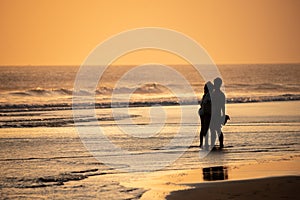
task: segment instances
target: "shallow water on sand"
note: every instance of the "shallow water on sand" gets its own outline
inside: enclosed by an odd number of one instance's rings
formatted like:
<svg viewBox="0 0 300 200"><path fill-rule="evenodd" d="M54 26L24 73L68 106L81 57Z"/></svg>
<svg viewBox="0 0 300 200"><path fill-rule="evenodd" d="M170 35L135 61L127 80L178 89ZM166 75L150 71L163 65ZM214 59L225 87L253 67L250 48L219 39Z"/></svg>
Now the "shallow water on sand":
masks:
<svg viewBox="0 0 300 200"><path fill-rule="evenodd" d="M71 111L54 111L48 112L33 111L29 112L22 112L10 113L10 116L1 116L1 123L8 123L17 118L25 124L35 124L34 127L0 128L0 190L1 198L41 198L46 197L62 199L66 195L71 198L131 199L138 198L143 194L144 189L123 187L121 183L131 178L136 173L126 173L128 160L124 160L117 166L113 159L108 165L94 158L92 154L87 150L82 142L72 121ZM167 118L159 132L149 137L143 138L130 136L128 132L118 128L116 124L120 124L137 135L150 123L149 130L155 130L162 123L161 115L156 116L159 120L151 124L149 107L137 108L130 108L129 113L120 111L116 121L112 118L110 109L97 109L97 115L100 125L114 145L131 152L142 155L156 154L164 152L167 157L179 151L185 152L182 156L168 167L162 169L158 171L186 169L215 166L226 166L242 164L253 162L260 162L287 159L300 156L300 118L299 101L281 102L232 104L227 105L227 110L232 119L223 129L225 137L225 149L221 151L213 151L206 157L201 159L198 148L200 123L186 123L180 124L180 108L176 106L169 106L163 107ZM191 142L188 146L179 143L167 152L163 147L176 135L181 126L184 135L183 140L192 135ZM197 117L197 106L185 106L186 111L190 113L190 117ZM60 127L50 127L52 123L65 123ZM86 119L81 122L81 127L90 121ZM12 114L17 115L13 119ZM113 168L118 167L121 171Z"/></svg>

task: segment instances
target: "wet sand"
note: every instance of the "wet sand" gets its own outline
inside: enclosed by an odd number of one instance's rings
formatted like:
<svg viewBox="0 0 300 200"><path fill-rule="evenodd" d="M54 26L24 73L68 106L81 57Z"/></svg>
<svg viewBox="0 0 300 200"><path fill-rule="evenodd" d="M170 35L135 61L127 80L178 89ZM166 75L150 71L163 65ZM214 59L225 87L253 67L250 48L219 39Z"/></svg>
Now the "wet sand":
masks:
<svg viewBox="0 0 300 200"><path fill-rule="evenodd" d="M191 199L274 199L295 199L300 195L300 191L297 189L300 183L300 158L296 157L289 160L281 160L274 162L256 163L246 164L239 166L231 166L227 168L223 166L215 167L215 171L208 172L207 169L183 170L172 174L172 173L161 175L144 182L146 188L150 189L143 195L141 199L166 199L170 200ZM143 181L137 184L141 186L143 185ZM221 167L224 171L219 171ZM210 173L209 177L206 173Z"/></svg>
<svg viewBox="0 0 300 200"><path fill-rule="evenodd" d="M300 182L300 176L286 176L282 177L276 177L257 179L235 181L231 181L214 183L207 183L196 186L196 188L179 191L171 193L171 195L167 196L167 200L178 200L187 199L191 200L206 199L214 200L221 199L241 199L245 200L260 199L268 199L272 200L279 199L295 199L299 198L300 192L298 189Z"/></svg>

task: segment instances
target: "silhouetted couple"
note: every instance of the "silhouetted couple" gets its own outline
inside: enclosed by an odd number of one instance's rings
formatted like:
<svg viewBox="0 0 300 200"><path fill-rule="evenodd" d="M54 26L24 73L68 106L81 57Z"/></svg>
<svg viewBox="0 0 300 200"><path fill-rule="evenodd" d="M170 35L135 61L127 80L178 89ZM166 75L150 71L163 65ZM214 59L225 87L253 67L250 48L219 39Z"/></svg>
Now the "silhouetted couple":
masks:
<svg viewBox="0 0 300 200"><path fill-rule="evenodd" d="M200 142L200 148L203 148L203 139L205 136L205 144L208 149L208 139L207 134L210 128L211 138L211 146L214 147L216 140L217 135L220 143L220 148L224 147L223 141L224 139L221 129L223 124L224 126L229 118L229 116L225 114L225 95L221 90L222 82L222 78L216 78L213 85L210 81L205 84L204 89L204 94L201 101L200 106L199 113L201 121Z"/></svg>

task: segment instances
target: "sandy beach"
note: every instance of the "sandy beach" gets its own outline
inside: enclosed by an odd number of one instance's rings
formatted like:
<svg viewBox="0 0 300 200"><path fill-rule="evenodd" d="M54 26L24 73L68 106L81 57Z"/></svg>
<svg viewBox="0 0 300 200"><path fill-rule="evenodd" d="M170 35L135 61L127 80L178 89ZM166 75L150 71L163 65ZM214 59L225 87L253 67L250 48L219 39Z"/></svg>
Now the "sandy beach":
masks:
<svg viewBox="0 0 300 200"><path fill-rule="evenodd" d="M146 184L152 188L144 194L141 199L166 199L170 200L193 199L258 199L296 199L300 194L297 189L299 185L300 177L300 159L298 157L291 160L261 163L256 163L238 166L233 166L227 169L227 180L206 181L203 169L190 170L177 172L177 173L165 175L158 177L151 182ZM215 172L215 174L211 173L211 177L215 177L217 179L221 172Z"/></svg>
<svg viewBox="0 0 300 200"><path fill-rule="evenodd" d="M300 176L287 176L283 177L275 177L259 179L254 179L239 181L232 181L221 183L204 184L195 188L182 191L174 192L166 198L169 200L198 199L209 199L213 200L222 199L241 199L245 200L256 199L268 199L272 200L279 199L297 199L300 194L298 188L300 181Z"/></svg>

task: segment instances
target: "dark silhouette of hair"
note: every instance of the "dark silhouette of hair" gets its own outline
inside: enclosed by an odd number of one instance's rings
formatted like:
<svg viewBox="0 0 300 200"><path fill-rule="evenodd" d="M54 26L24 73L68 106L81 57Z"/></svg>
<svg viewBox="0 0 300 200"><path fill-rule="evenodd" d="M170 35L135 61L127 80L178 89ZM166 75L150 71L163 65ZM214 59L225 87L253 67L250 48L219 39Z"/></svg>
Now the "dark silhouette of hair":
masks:
<svg viewBox="0 0 300 200"><path fill-rule="evenodd" d="M214 86L213 86L212 82L208 81L205 85L204 88L204 92L205 94L211 92L212 92Z"/></svg>

